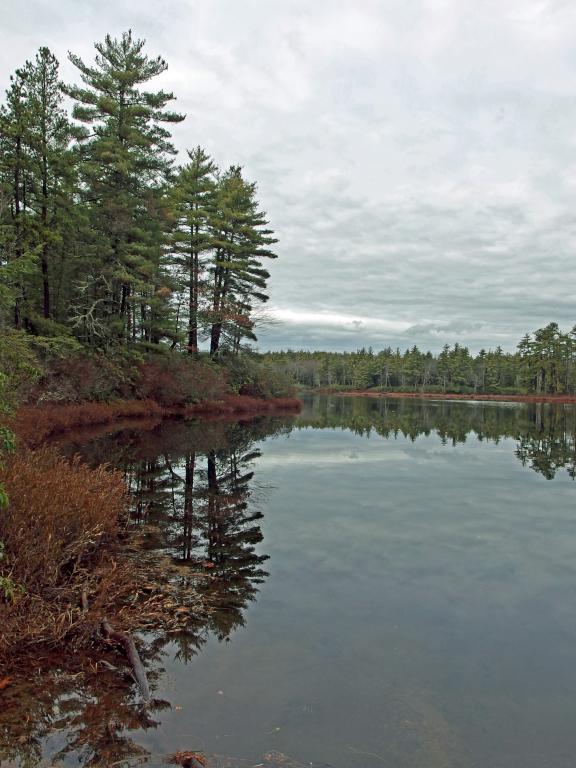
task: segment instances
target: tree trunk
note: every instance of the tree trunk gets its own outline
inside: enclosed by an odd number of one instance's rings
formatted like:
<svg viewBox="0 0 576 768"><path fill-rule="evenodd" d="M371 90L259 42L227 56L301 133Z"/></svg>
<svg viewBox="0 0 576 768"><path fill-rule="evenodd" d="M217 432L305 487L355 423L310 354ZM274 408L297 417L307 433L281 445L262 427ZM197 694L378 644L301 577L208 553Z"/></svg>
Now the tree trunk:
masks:
<svg viewBox="0 0 576 768"><path fill-rule="evenodd" d="M190 354L196 354L198 351L198 272L199 268L197 251L192 250L191 258L190 271L189 304L188 352Z"/></svg>
<svg viewBox="0 0 576 768"><path fill-rule="evenodd" d="M215 355L219 349L222 326L222 322L217 322L212 325L211 329L210 352L211 355Z"/></svg>
<svg viewBox="0 0 576 768"><path fill-rule="evenodd" d="M42 208L41 213L43 233L42 234L42 250L41 263L43 287L43 316L47 319L51 317L51 303L49 279L49 247L47 235L48 220L47 193L47 163L45 155L43 159L42 200Z"/></svg>

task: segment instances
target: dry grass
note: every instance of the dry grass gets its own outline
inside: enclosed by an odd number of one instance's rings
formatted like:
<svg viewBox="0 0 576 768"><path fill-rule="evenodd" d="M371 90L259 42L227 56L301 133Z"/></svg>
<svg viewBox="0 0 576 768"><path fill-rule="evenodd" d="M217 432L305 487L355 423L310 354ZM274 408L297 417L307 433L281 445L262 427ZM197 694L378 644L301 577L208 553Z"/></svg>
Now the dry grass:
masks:
<svg viewBox="0 0 576 768"><path fill-rule="evenodd" d="M38 450L24 450L9 459L0 476L10 496L10 506L0 517L0 540L4 541L6 556L0 563L0 576L17 586L13 600L0 588L0 662L11 661L34 648L66 648L69 653L103 643L100 631L103 618L107 617L116 629L123 631L150 629L174 631L203 615L206 609L192 577L185 585L169 559L144 552L136 537L127 530L128 494L122 475L101 465L93 470L76 458L69 461L52 448L44 447ZM88 600L88 611L82 611L81 598L84 591Z"/></svg>
<svg viewBox="0 0 576 768"><path fill-rule="evenodd" d="M0 538L5 544L6 558L2 561L0 574L18 586L14 601L4 599L0 601L0 617L3 629L0 639L0 652L16 643L56 642L67 634L79 618L80 597L82 589L91 589L111 567L112 556L124 523L127 507L127 491L121 474L101 466L93 470L75 459L70 462L51 449L44 448L38 451L25 451L10 458L0 475L11 500L9 509L0 516Z"/></svg>
<svg viewBox="0 0 576 768"><path fill-rule="evenodd" d="M14 429L19 439L28 446L35 447L41 445L52 437L69 430L106 424L127 419L158 417L164 414L166 410L152 400L136 400L110 403L89 402L81 404L62 405L54 404L39 406L25 406L19 410L13 424Z"/></svg>
<svg viewBox="0 0 576 768"><path fill-rule="evenodd" d="M164 407L152 400L121 401L112 403L89 403L65 405L53 404L41 406L26 406L20 409L12 425L20 441L30 447L38 447L51 438L70 430L98 426L128 420L179 416L252 414L296 411L300 409L302 403L296 398L274 398L266 399L240 395L226 395L218 400L201 402L195 405Z"/></svg>

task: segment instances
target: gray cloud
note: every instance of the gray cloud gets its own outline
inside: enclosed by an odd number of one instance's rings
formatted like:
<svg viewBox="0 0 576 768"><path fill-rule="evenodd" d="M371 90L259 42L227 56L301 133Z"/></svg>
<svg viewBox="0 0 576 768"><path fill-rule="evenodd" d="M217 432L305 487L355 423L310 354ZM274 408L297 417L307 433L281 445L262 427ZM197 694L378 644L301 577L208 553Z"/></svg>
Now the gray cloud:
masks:
<svg viewBox="0 0 576 768"><path fill-rule="evenodd" d="M511 350L523 333L553 319L568 327L576 322L573 286L576 281L576 4L559 0L482 0L361 0L355 4L326 0L242 0L152 2L143 6L135 0L88 2L30 0L20 5L1 0L0 85L6 85L11 70L45 43L61 58L65 78L76 77L66 59L67 48L89 58L93 41L130 27L148 41L150 53L162 53L171 65L161 85L176 92L179 107L189 117L174 133L179 148L202 144L224 165L238 161L259 184L260 197L279 236L279 259L271 266L271 313L282 322L262 331L260 348L335 348L416 344L437 349L446 341L460 341L476 349L500 344Z"/></svg>

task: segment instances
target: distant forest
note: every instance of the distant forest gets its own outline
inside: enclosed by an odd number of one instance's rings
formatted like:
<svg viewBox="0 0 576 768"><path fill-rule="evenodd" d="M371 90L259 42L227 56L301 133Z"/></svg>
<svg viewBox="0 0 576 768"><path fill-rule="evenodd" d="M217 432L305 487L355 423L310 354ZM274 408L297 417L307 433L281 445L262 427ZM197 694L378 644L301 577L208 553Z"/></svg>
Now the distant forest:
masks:
<svg viewBox="0 0 576 768"><path fill-rule="evenodd" d="M482 350L474 357L467 347L457 343L453 346L445 345L439 354L421 351L416 345L404 351L388 347L376 353L370 346L351 353L291 351L268 353L264 357L270 363L300 386L355 390L378 389L385 391L460 393L523 393L556 394L576 392L576 327L565 333L553 322L545 327L525 336L520 342L515 353L505 353L499 346L494 350Z"/></svg>
<svg viewBox="0 0 576 768"><path fill-rule="evenodd" d="M93 348L139 344L163 345L195 354L201 341L208 342L212 356L223 348L235 352L255 338L254 327L258 306L267 300L266 285L269 275L262 262L275 256L270 247L276 242L258 203L255 184L245 179L239 165L222 170L200 146L189 150L185 164L175 166L170 126L183 120L185 116L167 108L175 96L149 84L168 68L164 59L146 55L143 42L126 32L118 40L107 36L96 48L94 61L86 62L71 52L68 57L78 72L78 84L64 84L60 78L58 61L46 46L13 73L0 113L0 324L45 337L70 336Z"/></svg>

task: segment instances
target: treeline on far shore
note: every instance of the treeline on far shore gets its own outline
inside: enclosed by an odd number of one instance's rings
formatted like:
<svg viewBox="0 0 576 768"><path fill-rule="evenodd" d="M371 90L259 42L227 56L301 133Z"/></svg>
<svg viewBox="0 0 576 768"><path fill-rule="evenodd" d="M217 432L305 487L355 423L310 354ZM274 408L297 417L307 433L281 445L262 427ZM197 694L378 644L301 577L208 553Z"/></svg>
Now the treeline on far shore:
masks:
<svg viewBox="0 0 576 768"><path fill-rule="evenodd" d="M277 371L288 375L296 385L303 387L358 390L377 389L388 391L459 393L501 393L576 394L576 326L567 332L562 331L557 323L553 322L544 327L524 336L513 353L506 353L499 347L472 355L468 347L457 343L452 346L446 344L439 354L422 351L416 345L404 351L389 347L375 352L372 347L362 348L355 352L293 351L272 352L264 355L265 361L275 367Z"/></svg>

